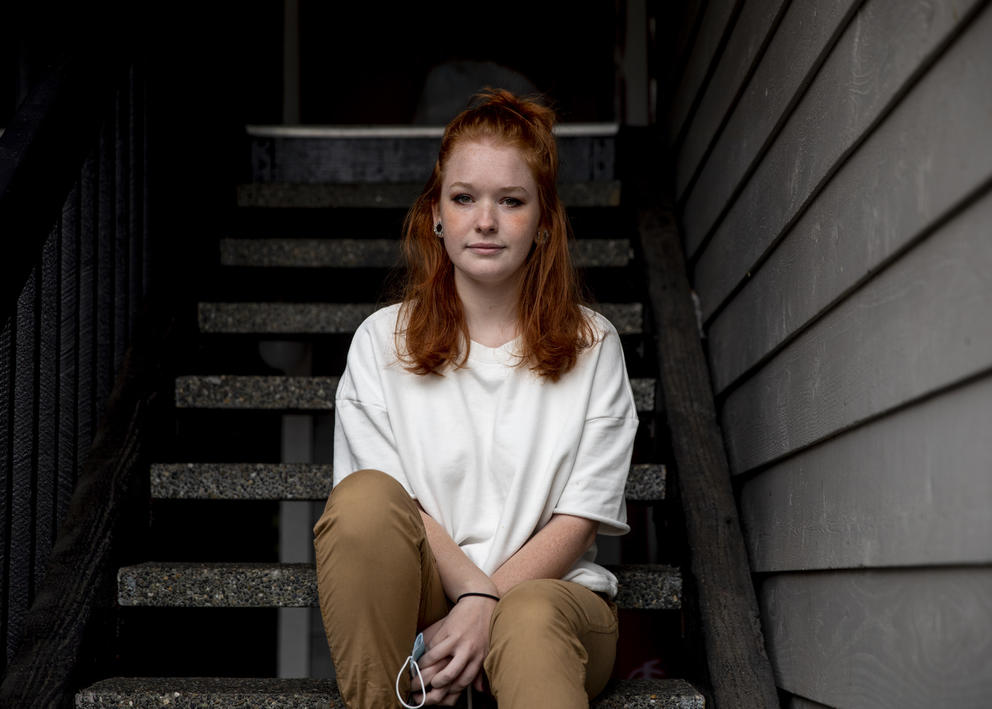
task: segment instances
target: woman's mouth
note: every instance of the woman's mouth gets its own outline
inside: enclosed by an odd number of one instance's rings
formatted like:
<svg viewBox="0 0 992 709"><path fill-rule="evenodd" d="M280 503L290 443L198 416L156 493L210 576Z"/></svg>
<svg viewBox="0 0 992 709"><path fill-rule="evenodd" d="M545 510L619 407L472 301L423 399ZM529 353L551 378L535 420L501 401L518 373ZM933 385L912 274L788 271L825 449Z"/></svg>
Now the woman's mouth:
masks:
<svg viewBox="0 0 992 709"><path fill-rule="evenodd" d="M470 244L466 247L472 252L483 255L489 255L497 253L505 247L496 244L480 243L475 244Z"/></svg>

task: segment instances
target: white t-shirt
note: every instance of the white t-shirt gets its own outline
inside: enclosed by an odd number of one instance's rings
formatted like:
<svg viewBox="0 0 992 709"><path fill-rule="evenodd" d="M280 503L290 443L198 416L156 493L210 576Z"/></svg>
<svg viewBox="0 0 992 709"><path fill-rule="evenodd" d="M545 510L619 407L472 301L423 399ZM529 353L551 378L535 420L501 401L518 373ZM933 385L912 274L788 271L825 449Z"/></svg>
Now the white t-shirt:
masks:
<svg viewBox="0 0 992 709"><path fill-rule="evenodd" d="M517 340L495 349L473 342L465 368L448 368L442 376L413 374L397 359L395 335L399 304L374 312L356 331L335 399L334 484L358 469L378 469L394 477L448 533L473 562L489 576L558 512L596 520L601 534L619 535L628 532L624 492L638 420L618 335L611 323L599 314L585 310L600 338L595 345L582 351L574 368L555 382L539 377L513 355ZM595 544L564 577L599 592L616 595L616 577L595 562Z"/></svg>

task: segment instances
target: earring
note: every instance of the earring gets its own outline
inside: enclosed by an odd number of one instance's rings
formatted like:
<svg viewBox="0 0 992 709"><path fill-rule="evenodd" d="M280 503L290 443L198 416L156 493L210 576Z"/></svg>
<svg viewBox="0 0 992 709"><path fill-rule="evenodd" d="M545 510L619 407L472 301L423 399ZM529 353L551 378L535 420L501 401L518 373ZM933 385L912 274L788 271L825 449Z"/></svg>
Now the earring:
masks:
<svg viewBox="0 0 992 709"><path fill-rule="evenodd" d="M550 234L548 230L540 230L537 234L536 240L535 240L538 245L543 245L548 241Z"/></svg>
<svg viewBox="0 0 992 709"><path fill-rule="evenodd" d="M439 237L443 236L444 231L442 225L439 221L434 227L433 231L434 231L435 235Z"/></svg>

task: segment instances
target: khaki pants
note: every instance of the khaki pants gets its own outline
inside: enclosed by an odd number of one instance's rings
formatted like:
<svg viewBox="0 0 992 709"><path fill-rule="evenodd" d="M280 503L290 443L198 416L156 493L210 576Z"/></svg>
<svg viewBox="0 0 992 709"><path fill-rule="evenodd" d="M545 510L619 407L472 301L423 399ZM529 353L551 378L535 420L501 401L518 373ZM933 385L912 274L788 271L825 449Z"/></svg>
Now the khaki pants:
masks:
<svg viewBox="0 0 992 709"><path fill-rule="evenodd" d="M374 709L399 706L394 690L395 676L410 653L416 633L445 616L450 609L417 505L394 479L379 471L360 471L345 478L331 493L324 512L314 529L320 607L340 690L350 709ZM501 708L572 709L583 706L604 687L612 671L618 633L615 609L598 595L576 583L545 579L523 582L509 591L496 606L490 626L490 650L484 665L490 688ZM405 672L401 692L409 688L408 676Z"/></svg>

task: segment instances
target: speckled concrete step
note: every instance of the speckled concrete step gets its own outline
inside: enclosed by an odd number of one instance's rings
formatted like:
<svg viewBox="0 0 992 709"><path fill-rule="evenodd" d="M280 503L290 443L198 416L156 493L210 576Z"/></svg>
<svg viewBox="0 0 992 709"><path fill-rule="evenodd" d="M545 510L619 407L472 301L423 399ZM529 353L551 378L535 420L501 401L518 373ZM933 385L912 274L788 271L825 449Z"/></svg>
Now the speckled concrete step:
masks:
<svg viewBox="0 0 992 709"><path fill-rule="evenodd" d="M331 488L332 468L329 464L199 463L152 464L150 473L151 497L160 499L286 500L325 500ZM656 502L665 499L666 466L659 464L639 464L631 466L626 488L627 501Z"/></svg>
<svg viewBox="0 0 992 709"><path fill-rule="evenodd" d="M118 569L118 602L123 606L168 607L315 607L317 603L315 569L313 564L148 562ZM676 568L659 565L622 565L609 567L618 578L621 587L615 602L624 609L666 610L681 608L682 584L680 572Z"/></svg>
<svg viewBox="0 0 992 709"><path fill-rule="evenodd" d="M391 268L400 261L400 241L396 239L306 239L266 238L255 239L225 238L220 241L221 265L237 267L329 268ZM623 267L629 264L634 254L628 239L580 239L573 242L571 249L574 264L581 268L610 267Z"/></svg>
<svg viewBox="0 0 992 709"><path fill-rule="evenodd" d="M364 182L415 182L422 185L429 175L436 160L443 129L441 125L393 126L317 126L251 125L246 127L251 146L251 179L256 182ZM555 131L559 154L559 180L564 183L613 178L616 173L616 143L619 126L615 123L563 123L556 126Z"/></svg>
<svg viewBox="0 0 992 709"><path fill-rule="evenodd" d="M166 707L173 709L255 709L260 706L269 709L343 709L344 705L333 680L246 678L110 678L96 683L76 694L75 703L76 709L158 709ZM687 681L676 679L660 680L627 680L610 685L592 705L592 709L704 709L704 698Z"/></svg>
<svg viewBox="0 0 992 709"><path fill-rule="evenodd" d="M224 334L345 334L353 332L362 322L378 308L375 304L321 303L238 302L232 303L211 302L198 304L199 330L205 333ZM643 307L641 303L601 303L594 307L616 326L619 335L641 334L643 322Z"/></svg>
<svg viewBox="0 0 992 709"><path fill-rule="evenodd" d="M423 186L423 182L367 184L289 183L274 183L240 184L237 188L237 203L239 207L274 208L409 208L417 198ZM566 207L615 207L620 205L621 186L619 181L607 180L594 182L563 184L559 186L559 195Z"/></svg>
<svg viewBox="0 0 992 709"><path fill-rule="evenodd" d="M298 377L286 376L196 375L177 377L175 388L175 401L178 408L292 410L328 411L333 409L334 397L339 377L321 376ZM656 380L652 378L634 378L630 380L638 412L654 412Z"/></svg>

